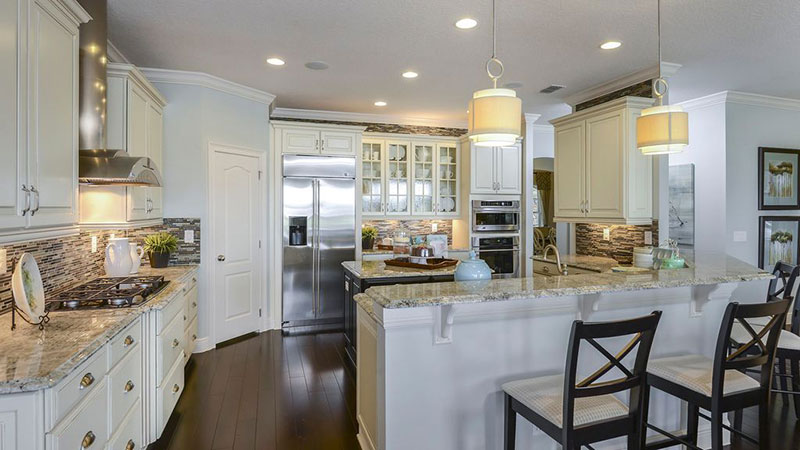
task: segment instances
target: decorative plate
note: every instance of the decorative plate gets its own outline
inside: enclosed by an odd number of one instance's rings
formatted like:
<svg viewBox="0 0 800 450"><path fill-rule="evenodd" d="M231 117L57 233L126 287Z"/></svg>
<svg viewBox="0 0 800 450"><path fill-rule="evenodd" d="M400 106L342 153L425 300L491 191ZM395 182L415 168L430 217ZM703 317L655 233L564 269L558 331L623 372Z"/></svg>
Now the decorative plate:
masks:
<svg viewBox="0 0 800 450"><path fill-rule="evenodd" d="M38 266L33 256L28 253L23 253L17 264L12 277L12 288L16 304L19 309L31 322L36 323L40 321L39 317L44 315L45 305L45 298L42 279Z"/></svg>

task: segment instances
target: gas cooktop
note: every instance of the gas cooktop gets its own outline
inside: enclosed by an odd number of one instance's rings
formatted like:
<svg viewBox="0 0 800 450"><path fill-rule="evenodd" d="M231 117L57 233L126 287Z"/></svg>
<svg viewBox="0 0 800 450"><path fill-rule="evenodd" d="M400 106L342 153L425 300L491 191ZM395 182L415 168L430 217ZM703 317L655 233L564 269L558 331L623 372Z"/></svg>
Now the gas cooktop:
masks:
<svg viewBox="0 0 800 450"><path fill-rule="evenodd" d="M77 310L133 307L143 304L151 297L161 291L170 282L165 280L163 276L132 276L128 277L113 277L99 278L61 292L45 300L49 310Z"/></svg>

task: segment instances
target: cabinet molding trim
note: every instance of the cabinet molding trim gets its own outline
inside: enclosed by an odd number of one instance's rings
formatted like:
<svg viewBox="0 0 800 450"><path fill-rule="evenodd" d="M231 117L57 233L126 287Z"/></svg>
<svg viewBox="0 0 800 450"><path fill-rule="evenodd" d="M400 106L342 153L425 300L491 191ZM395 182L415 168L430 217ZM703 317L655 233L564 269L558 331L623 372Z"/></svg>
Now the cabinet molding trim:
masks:
<svg viewBox="0 0 800 450"><path fill-rule="evenodd" d="M467 128L466 120L438 119L386 114L378 114L346 112L319 110L284 108L277 107L273 110L272 115L279 118L323 120L353 122L384 123L404 125L424 126L454 128Z"/></svg>
<svg viewBox="0 0 800 450"><path fill-rule="evenodd" d="M54 0L53 2L74 21L76 25L89 22L92 18L78 2L77 0Z"/></svg>
<svg viewBox="0 0 800 450"><path fill-rule="evenodd" d="M571 106L584 102L635 84L646 80L655 78L659 76L659 68L657 64L637 72L600 84L573 94L564 99L565 103ZM669 78L675 75L683 65L669 62L661 62L661 75L665 78Z"/></svg>
<svg viewBox="0 0 800 450"><path fill-rule="evenodd" d="M299 129L328 130L362 132L367 128L363 126L351 125L329 124L323 124L303 122L285 121L281 121L280 119L270 120L270 123L277 128L286 129L290 128Z"/></svg>
<svg viewBox="0 0 800 450"><path fill-rule="evenodd" d="M550 123L555 126L565 123L584 119L593 116L625 107L637 109L644 109L653 105L656 99L628 96L588 108L584 110L551 120Z"/></svg>
<svg viewBox="0 0 800 450"><path fill-rule="evenodd" d="M135 66L125 63L107 63L107 75L130 79L141 86L146 92L150 96L163 108L167 103L166 98L155 88L144 74Z"/></svg>
<svg viewBox="0 0 800 450"><path fill-rule="evenodd" d="M41 240L74 235L79 234L81 228L77 225L68 225L68 226L48 228L38 229L22 229L0 232L0 244L11 244L21 242Z"/></svg>
<svg viewBox="0 0 800 450"><path fill-rule="evenodd" d="M272 104L275 98L273 94L223 79L206 73L153 68L141 68L140 70L150 82L201 86L268 105Z"/></svg>

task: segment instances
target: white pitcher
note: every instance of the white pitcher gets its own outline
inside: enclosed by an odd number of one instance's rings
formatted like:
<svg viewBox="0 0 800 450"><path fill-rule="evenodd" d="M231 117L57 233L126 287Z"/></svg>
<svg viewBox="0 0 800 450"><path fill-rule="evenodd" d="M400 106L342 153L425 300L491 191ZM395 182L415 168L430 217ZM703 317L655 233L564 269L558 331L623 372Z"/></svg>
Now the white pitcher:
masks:
<svg viewBox="0 0 800 450"><path fill-rule="evenodd" d="M107 277L122 277L127 276L131 273L132 263L130 245L128 238L111 238L105 249L105 259L104 266Z"/></svg>
<svg viewBox="0 0 800 450"><path fill-rule="evenodd" d="M130 253L132 264L130 274L134 274L138 273L143 255L144 255L144 250L142 246L134 243L130 243Z"/></svg>

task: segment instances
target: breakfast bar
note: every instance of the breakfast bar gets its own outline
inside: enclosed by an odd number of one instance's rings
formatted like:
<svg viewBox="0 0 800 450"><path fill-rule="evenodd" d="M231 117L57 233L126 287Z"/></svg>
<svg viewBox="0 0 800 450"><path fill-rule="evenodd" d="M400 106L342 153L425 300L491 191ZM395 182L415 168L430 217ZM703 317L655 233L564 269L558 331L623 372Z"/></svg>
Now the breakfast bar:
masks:
<svg viewBox="0 0 800 450"><path fill-rule="evenodd" d="M691 351L711 355L724 308L732 300L745 303L763 302L770 274L739 260L723 254L686 255L688 268L627 273L608 272L479 281L377 286L353 297L357 304L357 413L359 424L359 440L363 449L469 449L502 448L503 432L502 383L516 379L563 372L570 329L573 320L606 321L643 316L655 310L664 311L650 355L660 357ZM656 393L651 397L650 422L669 430L678 430L684 425L679 401ZM517 448L556 448L555 442L523 420L516 425ZM578 372L587 375L606 361L598 352L581 349ZM700 422L700 444L708 441L708 423ZM604 448L625 448L626 441L612 440Z"/></svg>

